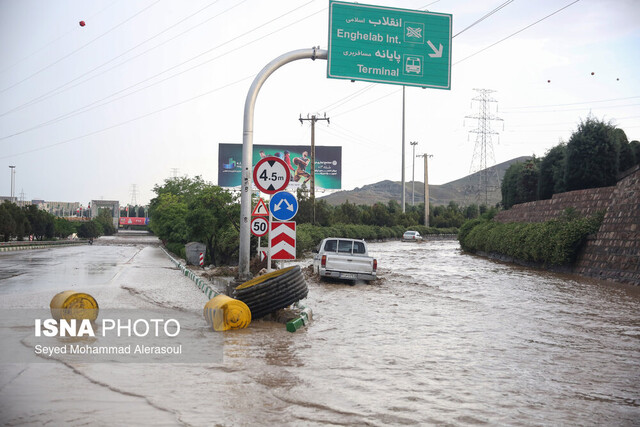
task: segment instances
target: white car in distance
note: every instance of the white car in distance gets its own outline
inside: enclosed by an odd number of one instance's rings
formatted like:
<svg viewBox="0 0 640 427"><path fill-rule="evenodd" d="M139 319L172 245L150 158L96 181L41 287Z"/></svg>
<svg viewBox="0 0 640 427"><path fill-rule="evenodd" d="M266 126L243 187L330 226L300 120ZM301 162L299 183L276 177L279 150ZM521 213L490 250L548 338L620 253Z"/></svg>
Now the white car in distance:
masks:
<svg viewBox="0 0 640 427"><path fill-rule="evenodd" d="M407 231L403 234L402 241L422 241L423 239L419 232L415 231Z"/></svg>

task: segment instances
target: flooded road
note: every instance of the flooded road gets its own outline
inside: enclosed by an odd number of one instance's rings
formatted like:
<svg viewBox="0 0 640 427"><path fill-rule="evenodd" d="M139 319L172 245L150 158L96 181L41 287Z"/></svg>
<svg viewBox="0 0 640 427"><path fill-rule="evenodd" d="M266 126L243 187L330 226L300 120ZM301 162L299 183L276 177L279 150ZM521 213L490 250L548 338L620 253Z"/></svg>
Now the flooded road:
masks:
<svg viewBox="0 0 640 427"><path fill-rule="evenodd" d="M248 329L223 333L223 360L195 364L119 364L89 363L70 366L58 363L26 363L0 366L0 417L5 424L117 424L131 414L131 421L140 424L177 425L527 425L640 425L640 290L500 264L461 253L456 241L416 243L391 242L370 244L370 251L378 258L382 280L369 284L322 283L310 278L307 305L313 309L315 319L309 327L292 334L276 322L254 321ZM106 247L94 246L83 252L87 263L104 263L105 269L73 276L73 269L65 269L66 280L95 294L108 305L145 305L151 297L155 304L201 310L207 298L171 265L158 248ZM19 277L28 273L15 254L0 257L0 296L3 309L21 300L46 307L60 275L61 264L68 265L81 248L62 248L49 251L51 260L41 260L38 272L29 271L30 282L21 290Z"/></svg>

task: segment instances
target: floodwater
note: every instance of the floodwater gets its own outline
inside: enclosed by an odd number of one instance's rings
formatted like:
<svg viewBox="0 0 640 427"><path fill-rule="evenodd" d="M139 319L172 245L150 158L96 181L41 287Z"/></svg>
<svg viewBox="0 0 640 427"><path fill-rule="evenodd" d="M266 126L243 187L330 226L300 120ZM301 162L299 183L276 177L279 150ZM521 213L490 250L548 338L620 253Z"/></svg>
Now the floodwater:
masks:
<svg viewBox="0 0 640 427"><path fill-rule="evenodd" d="M310 278L307 304L315 313L310 327L289 334L281 323L254 321L248 329L222 333L223 360L193 364L90 363L73 365L58 363L19 363L0 366L0 418L3 424L14 424L291 425L640 425L640 289L516 267L460 253L457 241L418 243L387 242L370 244L370 251L378 258L382 279L370 284L322 283ZM85 285L106 306L144 306L150 302L174 308L202 307L207 299L194 284L179 274L158 247L96 246L65 248L40 253L38 274L22 265L26 252L0 255L0 300L5 308L14 304L47 306L53 287L58 293L61 274L80 288ZM88 265L105 265L103 270L94 267L70 268L79 256ZM22 292L18 285L25 276L29 278Z"/></svg>

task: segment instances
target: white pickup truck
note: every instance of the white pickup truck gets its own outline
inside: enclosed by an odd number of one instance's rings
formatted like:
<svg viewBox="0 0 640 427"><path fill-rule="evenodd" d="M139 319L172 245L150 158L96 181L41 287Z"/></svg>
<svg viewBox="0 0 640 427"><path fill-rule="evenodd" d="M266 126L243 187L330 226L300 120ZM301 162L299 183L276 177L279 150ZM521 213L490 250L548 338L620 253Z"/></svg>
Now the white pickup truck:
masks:
<svg viewBox="0 0 640 427"><path fill-rule="evenodd" d="M366 242L362 240L343 238L326 238L320 243L315 252L313 262L313 269L321 278L325 277L346 280L361 280L370 281L376 279L377 264L377 260L368 255Z"/></svg>

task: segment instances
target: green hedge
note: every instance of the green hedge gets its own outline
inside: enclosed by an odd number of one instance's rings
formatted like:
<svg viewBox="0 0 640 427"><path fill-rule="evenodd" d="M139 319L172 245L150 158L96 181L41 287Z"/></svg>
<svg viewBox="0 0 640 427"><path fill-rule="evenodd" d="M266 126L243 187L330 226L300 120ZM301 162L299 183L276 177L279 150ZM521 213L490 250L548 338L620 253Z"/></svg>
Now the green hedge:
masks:
<svg viewBox="0 0 640 427"><path fill-rule="evenodd" d="M479 219L468 221L461 227L458 237L463 250L470 252L481 252L502 254L522 261L539 263L547 265L567 265L574 262L588 235L596 232L599 228L603 218L602 213L588 218L567 217L542 223L500 223L489 220Z"/></svg>

